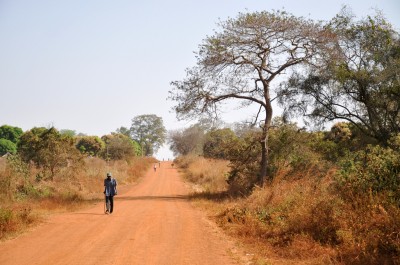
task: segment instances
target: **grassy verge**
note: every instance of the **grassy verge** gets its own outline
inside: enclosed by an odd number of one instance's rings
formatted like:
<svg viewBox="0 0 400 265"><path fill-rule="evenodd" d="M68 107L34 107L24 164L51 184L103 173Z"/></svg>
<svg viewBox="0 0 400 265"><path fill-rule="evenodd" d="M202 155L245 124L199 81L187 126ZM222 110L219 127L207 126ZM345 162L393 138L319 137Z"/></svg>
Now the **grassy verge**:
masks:
<svg viewBox="0 0 400 265"><path fill-rule="evenodd" d="M194 189L192 197L198 205L207 209L221 227L231 235L242 240L253 256L255 264L400 264L400 208L388 203L385 194L354 194L347 192L344 187L339 188L335 180L336 172L334 168L328 171L322 176L311 169L292 175L291 171L282 170L278 171L273 182L263 187L256 187L248 197L236 197L229 194L224 184L228 168L225 161L209 160L202 158L189 158L178 158L178 164L182 169L187 180L193 183Z"/></svg>

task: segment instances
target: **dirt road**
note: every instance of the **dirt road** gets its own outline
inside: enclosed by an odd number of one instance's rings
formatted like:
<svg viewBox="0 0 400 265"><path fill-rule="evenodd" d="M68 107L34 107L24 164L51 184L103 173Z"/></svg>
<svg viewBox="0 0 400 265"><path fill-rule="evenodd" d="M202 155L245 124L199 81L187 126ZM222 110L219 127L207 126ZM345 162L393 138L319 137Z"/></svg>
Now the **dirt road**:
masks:
<svg viewBox="0 0 400 265"><path fill-rule="evenodd" d="M114 213L110 215L103 214L103 203L98 204L91 208L72 213L54 215L36 229L17 238L0 244L0 264L4 265L41 264L83 264L87 265L94 264L119 264L123 265L132 264L172 264L239 264L235 253L235 247L202 212L193 208L187 199L188 190L180 179L177 170L171 167L170 162L163 162L156 172L151 168L140 183L123 192L116 196Z"/></svg>

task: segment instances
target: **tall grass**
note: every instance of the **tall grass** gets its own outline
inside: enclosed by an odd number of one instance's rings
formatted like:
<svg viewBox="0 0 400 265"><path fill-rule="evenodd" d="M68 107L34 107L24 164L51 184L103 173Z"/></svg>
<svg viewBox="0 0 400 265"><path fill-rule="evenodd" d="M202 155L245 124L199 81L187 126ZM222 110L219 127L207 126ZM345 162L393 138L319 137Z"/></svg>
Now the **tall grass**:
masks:
<svg viewBox="0 0 400 265"><path fill-rule="evenodd" d="M203 157L193 156L186 156L175 159L178 166L184 169L184 175L186 179L192 183L196 184L195 188L198 193L206 194L210 194L224 192L228 188L227 181L228 164L228 161L223 160L211 159L207 159Z"/></svg>
<svg viewBox="0 0 400 265"><path fill-rule="evenodd" d="M336 180L337 170L333 167L323 173L315 174L315 168L306 168L301 172L294 172L290 169L282 168L278 170L272 183L263 187L255 187L250 196L237 198L230 196L228 192L224 193L227 199L223 200L214 200L216 196L203 196L204 192L195 192L192 197L204 199L206 205L215 214L217 223L231 234L242 239L256 254L256 262L267 264L400 264L400 209L394 205L387 202L387 196L370 192L364 194L345 192L345 187L338 185ZM222 183L226 177L227 167L218 174L209 175L222 161L180 158L180 164L185 165L184 170L189 180L203 187L215 187L210 189L221 191L223 186L216 187L213 183Z"/></svg>

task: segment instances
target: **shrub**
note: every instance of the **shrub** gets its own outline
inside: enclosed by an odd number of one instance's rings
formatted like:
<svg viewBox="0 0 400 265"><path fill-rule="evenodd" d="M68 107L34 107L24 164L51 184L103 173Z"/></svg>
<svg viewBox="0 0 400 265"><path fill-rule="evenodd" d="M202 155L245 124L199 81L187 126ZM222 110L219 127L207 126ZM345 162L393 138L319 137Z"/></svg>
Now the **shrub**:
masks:
<svg viewBox="0 0 400 265"><path fill-rule="evenodd" d="M365 194L371 192L375 194L383 192L388 195L389 200L400 206L400 152L392 149L379 146L369 146L364 150L349 154L346 158L341 161L341 168L340 173L338 176L338 184L345 190L358 194Z"/></svg>
<svg viewBox="0 0 400 265"><path fill-rule="evenodd" d="M0 239L2 239L8 234L13 232L17 232L21 227L25 227L30 224L35 220L34 216L32 214L32 209L28 206L23 207L7 208L0 206Z"/></svg>
<svg viewBox="0 0 400 265"><path fill-rule="evenodd" d="M248 130L232 144L232 146L227 154L227 158L230 162L229 166L230 168L228 180L230 187L229 191L233 194L238 194L245 195L250 193L257 181L259 173L259 163L261 156L261 145L259 141L261 135L259 130Z"/></svg>
<svg viewBox="0 0 400 265"><path fill-rule="evenodd" d="M15 154L17 150L16 144L9 140L5 139L0 139L0 156L2 156L8 153L13 154Z"/></svg>
<svg viewBox="0 0 400 265"><path fill-rule="evenodd" d="M98 156L103 149L104 151L105 145L105 144L99 137L95 136L83 136L79 138L76 144L76 147L81 153L92 156Z"/></svg>

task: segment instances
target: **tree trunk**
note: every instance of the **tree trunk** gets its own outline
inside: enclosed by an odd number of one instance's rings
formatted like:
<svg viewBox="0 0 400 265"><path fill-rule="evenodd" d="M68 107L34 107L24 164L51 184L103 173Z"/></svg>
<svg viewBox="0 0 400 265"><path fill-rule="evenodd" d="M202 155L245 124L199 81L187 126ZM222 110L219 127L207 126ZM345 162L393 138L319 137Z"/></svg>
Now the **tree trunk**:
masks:
<svg viewBox="0 0 400 265"><path fill-rule="evenodd" d="M261 142L262 147L261 164L259 176L258 182L259 182L261 186L263 185L265 180L267 177L267 170L268 158L267 160L268 154L266 153L268 153L265 142L263 139Z"/></svg>
<svg viewBox="0 0 400 265"><path fill-rule="evenodd" d="M272 176L268 176L267 167L268 169L269 157L269 142L268 144L269 129L271 124L273 111L269 93L269 84L265 82L264 87L264 93L266 101L265 111L266 113L264 125L263 129L263 133L261 141L262 149L261 160L261 164L259 176L258 181L262 187L264 184L265 180L269 180L268 181L272 180Z"/></svg>

